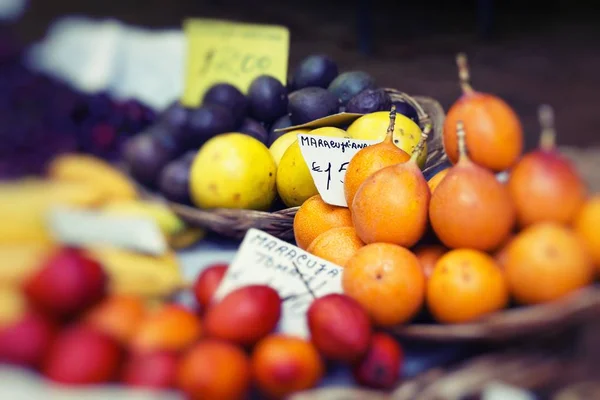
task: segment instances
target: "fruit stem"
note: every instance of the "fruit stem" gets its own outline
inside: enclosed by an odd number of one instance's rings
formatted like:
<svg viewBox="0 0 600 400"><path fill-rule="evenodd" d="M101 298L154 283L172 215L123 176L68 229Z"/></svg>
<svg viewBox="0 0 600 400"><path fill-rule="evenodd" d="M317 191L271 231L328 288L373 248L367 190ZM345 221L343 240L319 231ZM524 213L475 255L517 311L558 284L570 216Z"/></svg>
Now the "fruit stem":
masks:
<svg viewBox="0 0 600 400"><path fill-rule="evenodd" d="M410 160L414 162L416 162L422 153L424 149L432 127L430 123L429 123L427 124L426 124L419 141L412 152Z"/></svg>
<svg viewBox="0 0 600 400"><path fill-rule="evenodd" d="M556 136L556 132L554 124L554 113L553 108L549 105L544 104L539 107L538 112L538 117L541 128L540 143L539 145L541 149L548 151L555 148Z"/></svg>
<svg viewBox="0 0 600 400"><path fill-rule="evenodd" d="M393 143L393 133L395 128L396 110L396 106L392 105L389 116L389 123L384 141L384 142L389 143Z"/></svg>
<svg viewBox="0 0 600 400"><path fill-rule="evenodd" d="M456 61L458 69L459 80L460 86L464 94L468 95L474 93L474 89L472 87L470 83L470 73L468 65L468 62L466 54L461 52L456 57Z"/></svg>
<svg viewBox="0 0 600 400"><path fill-rule="evenodd" d="M459 157L459 161L465 159L465 160L468 158L466 140L466 133L464 127L464 125L462 121L457 121L456 131L458 144Z"/></svg>

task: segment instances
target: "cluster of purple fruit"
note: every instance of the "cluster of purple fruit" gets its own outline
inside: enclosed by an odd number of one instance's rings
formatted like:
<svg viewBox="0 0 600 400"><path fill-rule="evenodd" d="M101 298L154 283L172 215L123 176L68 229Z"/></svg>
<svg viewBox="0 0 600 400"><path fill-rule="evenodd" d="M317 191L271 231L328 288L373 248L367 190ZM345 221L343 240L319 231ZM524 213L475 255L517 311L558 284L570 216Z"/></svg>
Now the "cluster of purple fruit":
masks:
<svg viewBox="0 0 600 400"><path fill-rule="evenodd" d="M153 123L155 117L153 111L134 100L119 102L111 100L108 95L100 93L91 95L78 92L64 83L45 75L29 70L21 61L21 50L7 33L0 32L0 179L11 179L29 175L42 174L48 161L57 154L76 151L88 153L110 160L116 160L120 155L120 147L125 140Z"/></svg>
<svg viewBox="0 0 600 400"><path fill-rule="evenodd" d="M190 168L196 152L206 141L219 134L230 132L240 132L251 136L268 146L283 133L276 130L298 125L341 112L366 113L389 110L393 103L386 91L377 87L373 77L362 71L351 71L339 73L337 64L329 57L322 55L313 55L304 59L292 73L286 86L273 77L265 75L257 77L251 84L245 96L235 87L226 83L215 84L204 95L199 108L186 108L177 101L159 116L156 123L141 134L131 139L126 145L123 155L131 174L141 183L160 192L171 201L190 204L188 189ZM417 111L408 103L394 102L398 111L418 123Z"/></svg>

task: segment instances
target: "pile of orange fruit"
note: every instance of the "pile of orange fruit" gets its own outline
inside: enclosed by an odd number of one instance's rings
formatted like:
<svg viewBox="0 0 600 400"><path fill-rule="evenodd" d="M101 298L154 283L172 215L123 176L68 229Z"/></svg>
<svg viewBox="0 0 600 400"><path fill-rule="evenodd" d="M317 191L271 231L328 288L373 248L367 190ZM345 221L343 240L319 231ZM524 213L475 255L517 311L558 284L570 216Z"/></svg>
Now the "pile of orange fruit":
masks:
<svg viewBox="0 0 600 400"><path fill-rule="evenodd" d="M421 149L418 145L410 156L391 144L395 109L391 111L388 135L383 142L362 149L351 160L344 183L348 208L326 204L319 195L310 198L299 209L293 222L297 245L315 255L344 267L342 280L344 292L362 305L377 326L386 327L409 322L425 307L439 323L462 323L475 320L508 307L513 302L524 306L555 301L593 283L600 269L600 195L590 194L578 171L555 145L554 114L549 106L540 106L539 115L542 130L539 148L523 154L523 131L519 118L510 106L498 96L475 91L471 86L465 56L457 57L463 94L448 111L443 132L444 148L452 166L439 172L427 181L415 163ZM498 178L500 172L509 172L507 181Z"/></svg>

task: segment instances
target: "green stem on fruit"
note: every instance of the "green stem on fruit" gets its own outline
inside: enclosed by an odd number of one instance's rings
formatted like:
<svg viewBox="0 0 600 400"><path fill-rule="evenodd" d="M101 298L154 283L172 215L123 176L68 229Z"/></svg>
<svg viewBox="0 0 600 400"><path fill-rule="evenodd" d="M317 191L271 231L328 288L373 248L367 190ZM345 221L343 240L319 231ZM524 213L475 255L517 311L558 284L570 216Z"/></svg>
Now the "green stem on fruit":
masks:
<svg viewBox="0 0 600 400"><path fill-rule="evenodd" d="M427 123L422 133L419 141L412 152L410 160L414 162L416 162L422 153L425 147L425 145L427 141L432 128L432 125L429 123Z"/></svg>
<svg viewBox="0 0 600 400"><path fill-rule="evenodd" d="M548 151L555 148L556 138L556 132L554 122L554 112L552 107L544 104L539 107L538 112L538 117L541 128L540 143L539 145L541 149Z"/></svg>
<svg viewBox="0 0 600 400"><path fill-rule="evenodd" d="M392 104L389 116L389 123L384 141L384 142L389 143L393 143L393 133L395 128L396 110L396 106Z"/></svg>
<svg viewBox="0 0 600 400"><path fill-rule="evenodd" d="M456 131L458 144L459 157L459 161L468 159L466 140L466 133L464 127L464 123L461 121L457 121Z"/></svg>
<svg viewBox="0 0 600 400"><path fill-rule="evenodd" d="M466 54L462 52L456 55L456 60L458 71L460 86L464 94L470 94L474 93L474 89L472 87L470 83L470 73Z"/></svg>

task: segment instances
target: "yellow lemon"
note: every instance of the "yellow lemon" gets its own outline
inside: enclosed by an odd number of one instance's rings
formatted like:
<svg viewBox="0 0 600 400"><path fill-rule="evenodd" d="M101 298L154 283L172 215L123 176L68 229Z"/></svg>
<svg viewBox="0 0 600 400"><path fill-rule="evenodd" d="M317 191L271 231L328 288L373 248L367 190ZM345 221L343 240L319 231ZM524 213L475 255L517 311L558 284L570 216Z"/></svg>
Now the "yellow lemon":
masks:
<svg viewBox="0 0 600 400"><path fill-rule="evenodd" d="M277 190L282 201L289 207L301 206L307 199L318 193L309 169L302 155L298 141L296 139L288 148L283 155L279 163L277 171ZM333 127L325 127L312 130L307 134L343 138L348 137L347 132L341 129Z"/></svg>
<svg viewBox="0 0 600 400"><path fill-rule="evenodd" d="M208 141L201 147L192 164L190 175L190 192L193 203L201 208L223 208L265 210L269 209L276 195L275 185L277 168L272 156L267 147L256 139L241 133L229 133L214 137Z"/></svg>
<svg viewBox="0 0 600 400"><path fill-rule="evenodd" d="M310 131L307 129L300 129L287 132L275 140L271 145L269 149L272 155L276 165L278 165L283 155L290 145L296 141L298 134L306 134Z"/></svg>
<svg viewBox="0 0 600 400"><path fill-rule="evenodd" d="M380 111L361 116L350 125L347 130L350 137L354 139L371 140L383 140L386 135L387 129L389 125L389 112L385 111ZM407 117L401 114L396 114L394 133L394 144L410 155L418 143L422 134L420 127L413 121ZM426 146L417 161L420 168L424 168L427 157L427 146Z"/></svg>

